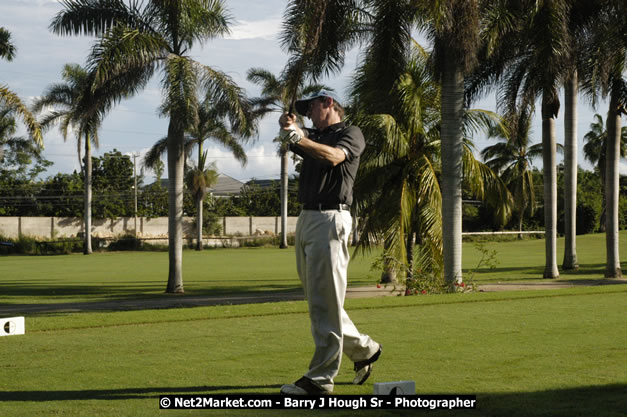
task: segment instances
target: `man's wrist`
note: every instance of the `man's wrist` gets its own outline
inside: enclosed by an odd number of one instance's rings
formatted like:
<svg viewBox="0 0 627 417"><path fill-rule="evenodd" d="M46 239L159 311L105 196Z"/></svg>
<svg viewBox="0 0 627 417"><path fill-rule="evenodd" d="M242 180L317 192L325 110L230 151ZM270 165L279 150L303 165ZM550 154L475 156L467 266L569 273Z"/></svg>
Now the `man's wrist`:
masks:
<svg viewBox="0 0 627 417"><path fill-rule="evenodd" d="M291 127L290 129L282 129L280 133L280 135L283 141L289 144L291 144L295 145L299 143L303 137L295 127Z"/></svg>

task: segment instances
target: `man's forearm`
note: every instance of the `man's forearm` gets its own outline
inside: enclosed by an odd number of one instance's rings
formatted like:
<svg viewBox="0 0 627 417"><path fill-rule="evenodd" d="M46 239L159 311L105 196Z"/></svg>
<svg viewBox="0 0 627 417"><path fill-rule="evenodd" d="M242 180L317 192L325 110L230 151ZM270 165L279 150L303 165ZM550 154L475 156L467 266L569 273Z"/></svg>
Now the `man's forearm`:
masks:
<svg viewBox="0 0 627 417"><path fill-rule="evenodd" d="M305 137L303 137L295 146L299 147L303 151L313 158L321 162L333 166L335 166L345 161L346 155L342 149L333 147L316 142Z"/></svg>

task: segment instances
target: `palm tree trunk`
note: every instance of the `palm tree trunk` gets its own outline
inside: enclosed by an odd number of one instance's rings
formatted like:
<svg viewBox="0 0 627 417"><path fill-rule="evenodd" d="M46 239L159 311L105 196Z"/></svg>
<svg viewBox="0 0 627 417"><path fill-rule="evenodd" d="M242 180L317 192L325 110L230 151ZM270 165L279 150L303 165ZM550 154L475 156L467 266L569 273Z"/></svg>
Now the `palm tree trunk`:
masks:
<svg viewBox="0 0 627 417"><path fill-rule="evenodd" d="M92 171L91 148L90 139L89 135L86 135L85 140L85 150L84 173L85 184L84 197L84 255L92 254L91 230L92 218Z"/></svg>
<svg viewBox="0 0 627 417"><path fill-rule="evenodd" d="M544 278L558 278L559 274L557 266L556 254L557 222L557 191L556 148L555 117L557 112L556 94L544 92L542 102L542 133L543 155L544 202L545 238L545 257L546 261L545 265Z"/></svg>
<svg viewBox="0 0 627 417"><path fill-rule="evenodd" d="M450 288L454 288L454 283L462 283L462 241L461 237L462 227L462 197L461 193L462 173L462 134L461 125L463 110L464 79L462 70L458 63L448 58L442 77L442 125L441 129L442 179L442 229L444 269L444 277Z"/></svg>
<svg viewBox="0 0 627 417"><path fill-rule="evenodd" d="M396 276L396 270L393 263L389 257L389 249L391 245L386 239L384 242L384 255L385 257L383 263L383 270L380 279L380 283L397 283Z"/></svg>
<svg viewBox="0 0 627 417"><path fill-rule="evenodd" d="M407 269L406 278L408 282L414 279L414 258L413 254L415 245L415 234L412 230L408 234L406 244Z"/></svg>
<svg viewBox="0 0 627 417"><path fill-rule="evenodd" d="M565 155L564 162L565 168L564 183L565 237L565 248L563 264L563 270L578 270L578 264L576 250L576 216L577 194L577 155L578 151L577 136L577 104L578 84L576 69L570 78L565 82Z"/></svg>
<svg viewBox="0 0 627 417"><path fill-rule="evenodd" d="M203 198L199 197L196 202L197 214L197 237L196 250L199 251L203 250Z"/></svg>
<svg viewBox="0 0 627 417"><path fill-rule="evenodd" d="M621 116L619 110L619 100L617 88L613 88L611 93L607 121L607 132L605 168L606 169L605 184L606 215L605 219L606 231L606 265L605 278L621 278L622 274L619 255L619 209L619 167L621 132Z"/></svg>
<svg viewBox="0 0 627 417"><path fill-rule="evenodd" d="M352 242L352 246L357 246L359 242L359 234L360 228L359 230L360 225L359 224L359 217L356 212L353 216L353 221Z"/></svg>
<svg viewBox="0 0 627 417"><path fill-rule="evenodd" d="M197 237L196 250L200 252L203 248L203 204L204 190L201 190L196 202L197 208ZM199 139L198 146L198 168L204 171L205 167L203 165L201 168L201 160L203 153L203 141Z"/></svg>
<svg viewBox="0 0 627 417"><path fill-rule="evenodd" d="M182 228L183 216L183 199L184 153L184 130L176 120L179 119L176 115L171 115L168 131L168 139L167 143L168 155L168 225L169 257L169 271L168 282L166 292L171 293L183 293L182 254L183 226Z"/></svg>
<svg viewBox="0 0 627 417"><path fill-rule="evenodd" d="M283 249L288 248L287 237L287 225L288 203L288 161L289 155L287 150L282 150L281 155L281 202L281 235L280 248Z"/></svg>

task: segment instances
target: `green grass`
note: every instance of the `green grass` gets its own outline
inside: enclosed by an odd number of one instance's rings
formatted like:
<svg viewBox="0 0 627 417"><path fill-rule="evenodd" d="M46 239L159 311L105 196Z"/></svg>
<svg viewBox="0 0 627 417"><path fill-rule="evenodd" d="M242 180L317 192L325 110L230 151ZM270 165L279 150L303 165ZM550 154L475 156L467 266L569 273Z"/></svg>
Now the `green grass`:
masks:
<svg viewBox="0 0 627 417"><path fill-rule="evenodd" d="M498 266L492 270L485 268L479 270L475 275L476 281L480 283L527 281L532 280L542 280L545 263L545 239L533 239L520 241L504 242L483 242L485 249L497 251ZM579 266L579 271L563 271L561 267L564 253L564 238L557 239L557 246L558 266L560 270L560 280L597 279L604 277L606 259L605 234L590 234L588 235L577 236L577 255ZM482 254L477 250L476 243L464 243L463 250L463 265L467 278L469 271L475 269ZM627 274L627 230L619 232L620 257L622 270Z"/></svg>
<svg viewBox="0 0 627 417"><path fill-rule="evenodd" d="M52 303L137 298L153 298L164 297L168 266L168 254L164 252L104 252L86 256L78 254L53 256L0 256L0 303L16 304L23 303ZM293 249L284 250L268 248L208 249L201 252L190 250L184 251L183 261L185 292L189 296L262 293L269 291L300 291L300 283L297 277ZM497 252L498 266L494 270L484 267L472 273L479 262L481 253L476 249L476 243L464 243L463 262L465 277L481 283L541 280L544 267L544 241L540 239L485 244L486 248ZM604 234L582 236L578 237L578 255L581 268L579 272L562 273L560 280L603 278L605 257L605 245ZM349 285L376 285L380 272L370 270L374 257L378 255L376 251L367 256L355 255L349 268ZM627 248L627 230L620 233L621 248ZM563 253L563 239L558 239L558 253ZM623 270L627 272L627 262L623 262ZM620 259L627 261L627 253Z"/></svg>
<svg viewBox="0 0 627 417"><path fill-rule="evenodd" d="M566 416L624 416L627 409L627 334L624 330L624 314L627 309L627 286L618 285L532 292L484 293L415 297L394 297L348 300L347 309L360 330L369 334L384 345L384 353L371 378L364 386L352 386L351 364L346 359L336 380L336 394L370 394L376 381L414 380L419 394L477 394L478 410L454 412L382 411L371 412L337 411L307 412L303 410L254 412L218 410L186 412L158 411L158 396L166 394L209 394L276 393L281 384L297 379L307 367L312 350L306 303L302 302L107 313L57 314L26 318L27 335L1 338L3 360L0 365L0 416L139 416L172 415L250 416L353 415Z"/></svg>

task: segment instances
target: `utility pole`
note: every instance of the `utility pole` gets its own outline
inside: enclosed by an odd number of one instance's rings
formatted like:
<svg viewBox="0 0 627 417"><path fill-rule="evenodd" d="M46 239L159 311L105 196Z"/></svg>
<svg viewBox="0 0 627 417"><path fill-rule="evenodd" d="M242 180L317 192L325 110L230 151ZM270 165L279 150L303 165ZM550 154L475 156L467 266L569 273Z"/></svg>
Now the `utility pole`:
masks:
<svg viewBox="0 0 627 417"><path fill-rule="evenodd" d="M137 196L138 193L137 188L137 178L136 159L138 155L135 153L133 153L134 175L134 217L135 239L135 245L137 250L138 227L137 223L137 219L138 199Z"/></svg>

